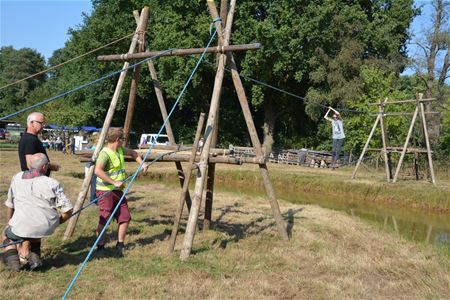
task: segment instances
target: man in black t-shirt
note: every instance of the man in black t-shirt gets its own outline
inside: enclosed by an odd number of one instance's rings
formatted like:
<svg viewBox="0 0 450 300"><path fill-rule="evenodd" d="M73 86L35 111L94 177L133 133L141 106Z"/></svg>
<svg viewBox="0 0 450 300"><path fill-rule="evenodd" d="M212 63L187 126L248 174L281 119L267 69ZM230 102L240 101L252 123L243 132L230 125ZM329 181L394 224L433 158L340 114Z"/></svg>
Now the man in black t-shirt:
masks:
<svg viewBox="0 0 450 300"><path fill-rule="evenodd" d="M19 158L22 172L23 171L29 170L29 162L33 154L39 153L43 153L48 157L46 150L43 146L37 135L42 131L45 125L45 119L43 114L38 112L32 112L27 118L27 127L26 131L22 136L19 143ZM58 171L60 167L59 165L50 163L49 168L46 175L50 175L50 171Z"/></svg>

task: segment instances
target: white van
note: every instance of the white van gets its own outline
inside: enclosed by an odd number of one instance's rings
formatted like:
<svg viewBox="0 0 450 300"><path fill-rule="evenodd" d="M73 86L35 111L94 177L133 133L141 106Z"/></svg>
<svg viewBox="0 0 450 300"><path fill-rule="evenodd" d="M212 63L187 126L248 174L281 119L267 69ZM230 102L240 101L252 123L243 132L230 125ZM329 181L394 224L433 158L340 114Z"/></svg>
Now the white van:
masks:
<svg viewBox="0 0 450 300"><path fill-rule="evenodd" d="M153 145L151 144L158 145L167 145L169 144L169 140L167 135L161 134L160 133L159 138L157 134L142 134L140 138L139 147L140 149L142 145Z"/></svg>

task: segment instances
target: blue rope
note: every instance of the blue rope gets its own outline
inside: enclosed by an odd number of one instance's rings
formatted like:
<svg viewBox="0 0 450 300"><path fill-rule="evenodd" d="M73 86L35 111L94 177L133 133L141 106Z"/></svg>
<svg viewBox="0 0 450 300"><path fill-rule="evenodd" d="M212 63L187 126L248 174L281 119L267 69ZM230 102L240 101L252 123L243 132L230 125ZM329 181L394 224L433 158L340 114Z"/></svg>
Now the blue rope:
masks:
<svg viewBox="0 0 450 300"><path fill-rule="evenodd" d="M131 65L118 71L116 71L105 76L94 80L77 87L73 89L58 95L54 96L43 101L25 108L0 118L0 121L13 117L17 115L48 103L67 95L87 87L94 84L123 72L143 63L158 57L173 50L173 47L160 53L156 55L145 59L141 61Z"/></svg>
<svg viewBox="0 0 450 300"><path fill-rule="evenodd" d="M132 185L137 175L140 171L146 159L150 153L155 143L153 142L146 153L141 163L133 175L131 180L129 184L125 189L122 196L100 234L97 238L88 254L79 269L66 291L62 298L64 300L66 299L70 291L73 287L76 281L80 275L86 264L92 254L100 239L103 235L120 205L122 202L129 189ZM164 129L173 112L177 106L181 98L204 57L206 52L217 33L217 28L211 37L192 72L189 77L178 97L172 108L160 129L157 134L156 139L157 140Z"/></svg>

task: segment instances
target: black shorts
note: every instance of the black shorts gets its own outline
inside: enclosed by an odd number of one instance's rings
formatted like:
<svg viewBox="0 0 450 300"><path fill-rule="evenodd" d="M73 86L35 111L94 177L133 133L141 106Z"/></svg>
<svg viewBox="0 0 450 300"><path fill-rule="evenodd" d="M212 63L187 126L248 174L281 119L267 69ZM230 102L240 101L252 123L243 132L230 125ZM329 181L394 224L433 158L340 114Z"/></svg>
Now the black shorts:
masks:
<svg viewBox="0 0 450 300"><path fill-rule="evenodd" d="M16 235L12 232L11 227L8 227L5 231L5 233L6 237L12 241L16 241L23 240L26 238L20 237Z"/></svg>

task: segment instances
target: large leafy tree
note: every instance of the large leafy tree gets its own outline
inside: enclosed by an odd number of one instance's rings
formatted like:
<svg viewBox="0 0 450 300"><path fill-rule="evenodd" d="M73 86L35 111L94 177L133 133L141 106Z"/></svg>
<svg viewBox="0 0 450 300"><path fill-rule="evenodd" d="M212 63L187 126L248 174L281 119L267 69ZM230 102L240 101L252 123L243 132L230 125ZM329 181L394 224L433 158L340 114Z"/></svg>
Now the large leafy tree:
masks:
<svg viewBox="0 0 450 300"><path fill-rule="evenodd" d="M416 12L411 0L346 1L342 0L314 1L297 0L259 1L238 1L231 44L240 44L258 41L263 45L261 50L244 53L234 53L237 63L243 74L311 99L306 103L256 84L245 82L257 125L269 152L275 138L285 146L314 146L319 142L316 134L317 120L321 112L317 103L345 106L363 94L361 68L365 66L372 66L397 74L403 69L408 25ZM71 37L63 49L56 52L50 60L51 66L100 46L134 31L136 26L131 11L150 5L151 13L147 32L149 49L154 50L186 47L203 47L209 39L210 19L205 1L121 0L93 0L94 9L91 16L86 16L82 25L70 31ZM113 93L117 78L112 78L70 95L48 107L48 112L55 119L70 123L89 122L100 126ZM208 55L206 63L201 65L182 99L180 106L171 120L180 141L192 137L199 111L208 111L214 76L215 55ZM53 72L46 87L39 91L42 95L59 93L121 68L122 63L98 62L93 55L60 68ZM237 103L230 78L226 77L223 91L220 115L221 129L219 143L248 143L246 128ZM195 57L171 57L155 60L156 69L170 107L195 64ZM137 131L155 131L162 122L156 102L148 73L144 66L138 92L137 105L133 128ZM128 97L128 88L124 88L113 124L122 126ZM128 49L129 39L102 50L96 54L126 53Z"/></svg>
<svg viewBox="0 0 450 300"><path fill-rule="evenodd" d="M45 68L45 62L44 57L35 50L28 48L24 48L17 50L10 46L0 48L0 87L3 87L0 91L0 115L4 115L15 112L25 104L31 92L45 81L45 74L40 75L13 85L7 86L9 84L39 72Z"/></svg>

